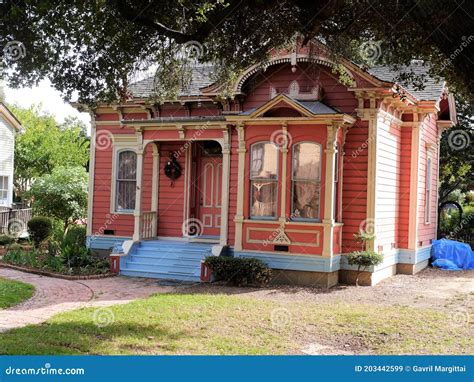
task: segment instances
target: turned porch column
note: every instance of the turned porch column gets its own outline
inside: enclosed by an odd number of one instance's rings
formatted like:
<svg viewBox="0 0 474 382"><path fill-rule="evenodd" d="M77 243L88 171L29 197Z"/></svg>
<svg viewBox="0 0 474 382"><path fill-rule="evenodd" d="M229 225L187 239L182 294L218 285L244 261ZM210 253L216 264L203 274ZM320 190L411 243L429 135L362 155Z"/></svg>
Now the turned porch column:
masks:
<svg viewBox="0 0 474 382"><path fill-rule="evenodd" d="M337 132L339 128L339 124L327 125L327 140L325 152L326 165L325 168L324 193L324 215L323 222L324 226L323 245L322 256L329 257L333 255L333 235L335 222L334 218L335 196L335 184L334 180L335 172L336 145L337 139Z"/></svg>
<svg viewBox="0 0 474 382"><path fill-rule="evenodd" d="M236 214L234 219L235 225L235 242L234 246L236 251L242 251L242 240L243 222L244 218L243 214L244 206L244 196L245 174L245 157L246 153L245 138L245 130L244 124L238 124L236 128L238 133L238 172L237 195Z"/></svg>
<svg viewBox="0 0 474 382"><path fill-rule="evenodd" d="M134 228L133 241L140 241L142 238L142 195L143 173L143 165L144 149L142 143L140 143L136 152L137 157L136 180L136 191L134 215Z"/></svg>
<svg viewBox="0 0 474 382"><path fill-rule="evenodd" d="M227 245L228 227L228 218L229 202L230 180L230 133L227 127L223 130L224 140L222 150L222 174L221 207L220 239L220 245Z"/></svg>

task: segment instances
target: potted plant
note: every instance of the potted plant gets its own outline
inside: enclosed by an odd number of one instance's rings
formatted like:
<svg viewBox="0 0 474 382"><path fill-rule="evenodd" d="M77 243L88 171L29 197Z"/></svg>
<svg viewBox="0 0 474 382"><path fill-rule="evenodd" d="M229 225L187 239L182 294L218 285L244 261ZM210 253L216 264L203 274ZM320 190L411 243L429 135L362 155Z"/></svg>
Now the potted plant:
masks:
<svg viewBox="0 0 474 382"><path fill-rule="evenodd" d="M356 251L349 253L347 258L350 265L354 265L358 267L356 276L355 285L358 286L359 277L361 273L371 266L377 266L383 262L383 255L371 250L367 250L367 242L376 238L373 234L365 231L361 231L353 236L356 240L361 246L362 251Z"/></svg>

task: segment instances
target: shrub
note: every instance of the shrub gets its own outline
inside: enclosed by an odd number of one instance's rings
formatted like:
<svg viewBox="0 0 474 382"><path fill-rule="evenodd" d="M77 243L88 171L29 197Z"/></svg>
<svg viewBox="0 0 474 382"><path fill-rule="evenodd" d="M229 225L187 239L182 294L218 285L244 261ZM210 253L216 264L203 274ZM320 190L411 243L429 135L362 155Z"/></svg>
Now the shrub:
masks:
<svg viewBox="0 0 474 382"><path fill-rule="evenodd" d="M86 243L86 226L82 225L75 225L69 227L64 235L62 242L63 246L68 246L85 247Z"/></svg>
<svg viewBox="0 0 474 382"><path fill-rule="evenodd" d="M31 219L28 223L28 229L32 239L36 247L38 247L40 243L52 235L52 221L48 218L43 216L39 216Z"/></svg>
<svg viewBox="0 0 474 382"><path fill-rule="evenodd" d="M358 280L361 272L365 270L368 266L375 266L381 264L383 261L383 255L377 253L373 251L356 251L348 254L347 258L350 265L358 266L357 274L356 279L356 285L358 285Z"/></svg>
<svg viewBox="0 0 474 382"><path fill-rule="evenodd" d="M11 244L15 243L16 240L15 237L8 235L0 235L0 246L10 245Z"/></svg>
<svg viewBox="0 0 474 382"><path fill-rule="evenodd" d="M252 285L264 285L268 284L271 278L272 272L270 268L265 263L258 259L252 258L240 258L221 256L210 256L205 259L204 263L214 271L217 280L222 280L227 281L228 284L237 286Z"/></svg>

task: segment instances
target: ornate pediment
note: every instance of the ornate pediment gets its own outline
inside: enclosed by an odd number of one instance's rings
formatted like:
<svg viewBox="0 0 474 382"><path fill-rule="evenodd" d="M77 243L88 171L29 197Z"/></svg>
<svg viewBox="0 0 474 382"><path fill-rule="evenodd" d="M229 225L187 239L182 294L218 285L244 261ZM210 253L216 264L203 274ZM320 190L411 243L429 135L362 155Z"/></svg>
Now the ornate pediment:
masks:
<svg viewBox="0 0 474 382"><path fill-rule="evenodd" d="M305 88L301 88L297 80L293 80L287 88L279 88L271 86L270 89L270 100L280 94L284 94L294 99L301 100L312 100L314 101L322 99L322 88L320 84L316 84L310 87Z"/></svg>

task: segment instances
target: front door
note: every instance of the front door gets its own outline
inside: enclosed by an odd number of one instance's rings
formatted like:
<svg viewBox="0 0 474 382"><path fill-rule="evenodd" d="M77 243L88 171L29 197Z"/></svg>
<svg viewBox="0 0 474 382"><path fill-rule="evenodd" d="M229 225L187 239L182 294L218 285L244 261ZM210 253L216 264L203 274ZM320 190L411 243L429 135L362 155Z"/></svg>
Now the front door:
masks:
<svg viewBox="0 0 474 382"><path fill-rule="evenodd" d="M198 174L197 185L198 218L202 224L203 231L201 235L210 236L219 236L220 232L221 220L222 162L222 156L201 156L199 163L200 170Z"/></svg>

